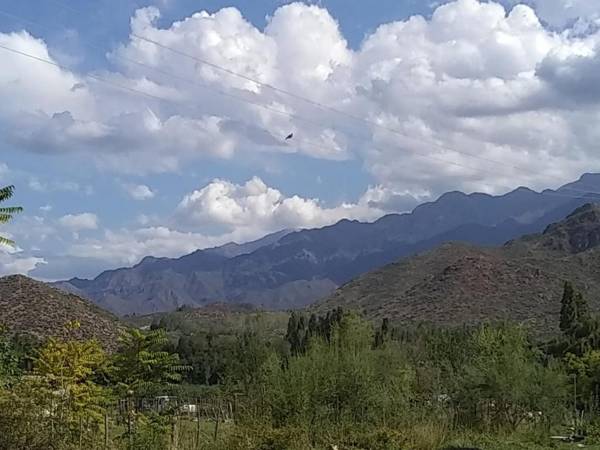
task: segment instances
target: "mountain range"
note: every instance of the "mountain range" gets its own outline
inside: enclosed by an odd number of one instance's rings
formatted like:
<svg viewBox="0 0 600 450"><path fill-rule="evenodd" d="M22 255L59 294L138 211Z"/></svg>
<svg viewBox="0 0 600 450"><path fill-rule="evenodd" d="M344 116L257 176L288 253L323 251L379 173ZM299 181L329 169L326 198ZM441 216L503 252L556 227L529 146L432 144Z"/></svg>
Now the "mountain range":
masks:
<svg viewBox="0 0 600 450"><path fill-rule="evenodd" d="M358 310L371 319L388 317L396 322L428 322L440 325L451 325L504 320L527 322L538 331L547 333L557 330L564 281L570 281L584 294L593 310L600 311L600 204L587 204L578 208L564 220L549 226L541 233L525 236L495 248L479 247L462 243L447 243L435 249L386 266L361 276L338 289L331 297L317 305L316 309L323 311L338 307Z"/></svg>
<svg viewBox="0 0 600 450"><path fill-rule="evenodd" d="M499 196L477 193L448 192L433 202L422 204L409 213L387 215L372 223L344 220L333 225L317 229L295 231L285 230L247 244L232 244L212 249L199 250L179 258L161 258L147 257L134 266L104 272L92 280L76 279L55 283L60 288L88 298L100 306L122 315L135 313L140 314L173 310L183 305L201 306L218 301L250 304L273 309L283 309L303 307L328 296L339 286L362 274L409 256L435 248L446 242L458 241L481 246L497 246L522 235L542 231L550 224L560 220L581 205L600 197L600 174L585 174L578 180L555 190L539 192L523 187Z"/></svg>

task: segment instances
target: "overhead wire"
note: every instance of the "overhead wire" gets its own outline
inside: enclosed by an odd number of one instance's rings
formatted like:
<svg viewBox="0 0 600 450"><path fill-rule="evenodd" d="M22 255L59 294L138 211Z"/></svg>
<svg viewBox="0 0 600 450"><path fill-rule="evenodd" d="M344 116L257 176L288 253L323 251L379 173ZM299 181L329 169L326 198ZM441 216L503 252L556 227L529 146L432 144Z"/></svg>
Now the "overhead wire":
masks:
<svg viewBox="0 0 600 450"><path fill-rule="evenodd" d="M132 58L117 54L116 58L144 67L157 73L196 85L226 97L262 108L275 113L284 115L317 127L322 128L322 124L290 112L281 110L247 98L226 92L211 85L181 76L175 73L158 68ZM120 84L89 72L86 76L109 85L156 100L170 102L170 99L150 94L144 91ZM414 155L477 172L485 172L498 176L498 171L472 167L455 161L451 161L426 153L415 152L411 147L409 151ZM0 46L1 48L44 63L53 65L67 71L71 69L53 61L42 58L5 46ZM0 10L0 14L10 18L45 28L50 28L49 26L5 11ZM314 148L323 149L330 151L338 152L338 149L326 148L322 144L296 137L294 141L304 143ZM379 151L385 151L373 145L371 140L342 131L341 133L356 139L367 142L372 149ZM272 132L255 124L238 121L264 133L278 141ZM567 187L563 189L584 194L596 194L600 196L600 192ZM443 150L461 154L461 152L442 147ZM83 43L93 48L100 48L87 42ZM407 140L415 139L404 135L399 135ZM496 163L496 161L485 158L477 158ZM63 4L54 0L49 0L55 3ZM476 157L478 156L466 153L466 155ZM78 11L69 6L68 9ZM400 150L407 151L406 147ZM509 189L513 187L502 186ZM189 108L191 106L186 104L185 106ZM551 191L557 194L557 191Z"/></svg>
<svg viewBox="0 0 600 450"><path fill-rule="evenodd" d="M324 126L320 123L288 111L281 110L247 98L224 91L211 85L170 72L150 65L138 60L117 54L115 58L137 65L161 74L202 88L216 93L222 96L258 107L274 113L286 116L300 121L316 127L321 130ZM428 154L415 151L411 149L409 151L417 156L430 159L447 164L475 171L481 171L482 169L476 168ZM51 27L35 21L4 11L0 10L0 14L35 26L39 26L47 29ZM365 142L375 150L382 151L382 149L373 145L371 140L365 138L354 134L345 130L340 130L336 127L330 128L357 140L361 140ZM144 94L148 97L161 100L167 100L129 87L119 86L130 91ZM296 137L294 140L304 142L316 148L325 148L320 144ZM48 60L42 60L42 58L33 57L39 61L49 63L68 71L70 69ZM254 124L244 123L247 125L260 130L275 138L271 132ZM84 41L86 45L92 48L101 49L99 47ZM100 77L87 74L92 78L98 81ZM108 84L118 85L113 82L106 81ZM24 56L28 56L21 52L17 52ZM488 173L498 173L496 172L488 171Z"/></svg>
<svg viewBox="0 0 600 450"><path fill-rule="evenodd" d="M108 85L114 88L120 89L128 92L140 95L153 100L181 105L172 99L162 97L128 86L124 85L94 74L87 74L86 76L97 81ZM0 44L0 49L46 64L68 71L69 69L62 65L53 61L43 58ZM588 196L592 197L597 195L600 199L600 192L587 191L582 195L575 196L573 195L566 195L559 191L543 191L539 194L575 199L580 199ZM453 164L463 168L481 172L482 171L492 173L497 175L497 172L488 171L484 169L471 167L450 161L443 160L429 155L429 158L437 160L446 164ZM320 145L309 141L301 140L310 145ZM272 137L268 130L260 129ZM501 186L510 189L514 187L505 186ZM183 105L189 108L191 105ZM325 148L321 146L318 148Z"/></svg>
<svg viewBox="0 0 600 450"><path fill-rule="evenodd" d="M238 78L255 84L269 90L299 100L316 107L324 111L328 111L366 124L399 136L406 140L415 142L422 146L422 141L394 128L389 127L371 119L358 116L298 94L288 90L235 71L214 62L164 44L135 32L131 32L130 37L146 42L177 55L190 59L198 63ZM430 140L426 144L441 151L455 153L499 165L531 175L539 176L539 173L513 164L486 157L478 154L447 147ZM60 0L46 0L78 14L83 16L83 11L72 6ZM589 191L575 188L565 188L572 191L584 193ZM548 177L563 181L563 179L549 174ZM272 112L284 113L280 109ZM298 120L303 120L297 116L293 115ZM364 137L359 139L366 140Z"/></svg>

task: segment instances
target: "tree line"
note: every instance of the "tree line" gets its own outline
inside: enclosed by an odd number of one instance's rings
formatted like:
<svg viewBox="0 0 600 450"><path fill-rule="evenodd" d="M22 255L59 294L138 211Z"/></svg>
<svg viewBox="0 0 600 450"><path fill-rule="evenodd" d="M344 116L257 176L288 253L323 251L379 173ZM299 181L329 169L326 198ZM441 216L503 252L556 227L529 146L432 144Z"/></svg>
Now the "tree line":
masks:
<svg viewBox="0 0 600 450"><path fill-rule="evenodd" d="M40 344L5 331L0 339L0 448L13 449L164 449L327 449L336 444L338 449L435 449L457 443L493 442L509 435L526 442L529 448L546 448L550 434L562 433L574 438L598 439L600 372L600 327L582 295L566 282L561 302L560 335L540 343L522 326L506 323L444 328L423 325L403 326L384 319L374 325L354 313L337 309L322 315L291 312L285 331L279 335L266 333L260 315L224 336L191 329L181 336L157 325L151 331L126 330L115 353L105 353L97 342L50 339ZM187 403L209 398L235 403L234 422L216 422L214 431L205 431L206 417L195 417L179 424L179 434L192 436L188 440L173 435L181 409L143 410L138 400L170 395L185 398ZM113 414L116 405L126 405L118 415ZM107 419L110 423L111 435L107 436ZM77 323L67 324L75 331Z"/></svg>

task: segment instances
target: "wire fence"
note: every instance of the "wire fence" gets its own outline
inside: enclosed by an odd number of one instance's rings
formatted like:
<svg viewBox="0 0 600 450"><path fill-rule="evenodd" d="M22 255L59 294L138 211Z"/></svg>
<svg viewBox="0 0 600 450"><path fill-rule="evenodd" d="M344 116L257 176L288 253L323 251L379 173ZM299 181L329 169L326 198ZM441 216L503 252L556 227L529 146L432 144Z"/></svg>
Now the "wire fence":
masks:
<svg viewBox="0 0 600 450"><path fill-rule="evenodd" d="M136 443L140 434L144 432L141 428L146 426L139 418L144 417L160 418L163 425L163 432L160 439L168 442L168 450L188 450L204 448L204 445L218 441L220 433L224 427L229 427L235 421L238 401L238 396L227 399L219 398L186 398L171 396L155 396L157 397L129 398L121 399L106 409L104 437L106 449L119 448L114 446L114 441L125 443L127 448L136 448Z"/></svg>

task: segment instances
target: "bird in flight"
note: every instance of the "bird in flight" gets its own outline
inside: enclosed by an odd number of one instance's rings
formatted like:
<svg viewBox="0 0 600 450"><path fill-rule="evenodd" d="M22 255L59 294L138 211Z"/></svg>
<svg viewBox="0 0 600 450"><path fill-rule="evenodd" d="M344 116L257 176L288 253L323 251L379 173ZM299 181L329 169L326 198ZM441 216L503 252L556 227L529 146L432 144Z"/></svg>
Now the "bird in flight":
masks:
<svg viewBox="0 0 600 450"><path fill-rule="evenodd" d="M291 133L285 138L286 141L292 139L294 135L295 134Z"/></svg>

